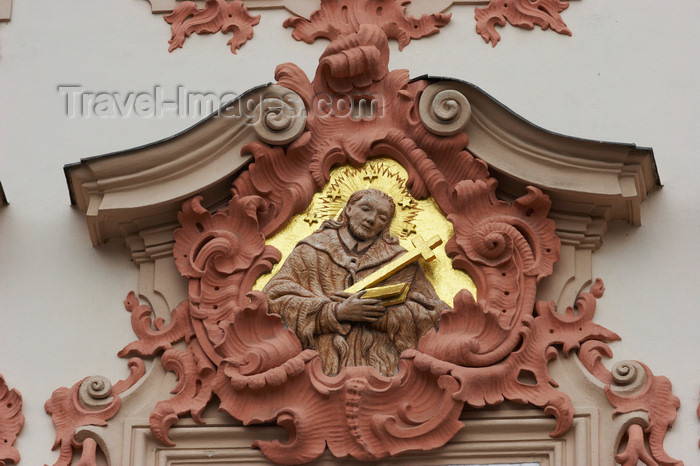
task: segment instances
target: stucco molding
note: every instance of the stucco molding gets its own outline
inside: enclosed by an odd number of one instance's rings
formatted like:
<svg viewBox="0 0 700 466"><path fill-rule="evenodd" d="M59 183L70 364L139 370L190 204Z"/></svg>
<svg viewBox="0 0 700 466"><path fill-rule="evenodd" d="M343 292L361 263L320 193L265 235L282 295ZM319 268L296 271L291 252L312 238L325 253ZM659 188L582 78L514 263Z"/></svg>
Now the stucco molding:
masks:
<svg viewBox="0 0 700 466"><path fill-rule="evenodd" d="M277 107L267 106L262 113L257 110L262 100L278 98L274 86L264 86L247 92L234 102L224 106L206 119L182 133L153 144L109 155L84 159L78 164L68 165L64 168L71 198L71 203L87 215L90 235L94 245L100 244L111 238L123 238L142 230L175 222L182 201L196 194L206 195L206 207L214 207L227 200L232 180L249 163L250 155L241 149L247 144L258 139L261 130L267 131L271 137L288 137L289 127L271 131L267 121L271 119L271 113L277 112L297 114L291 101ZM293 132L303 127L304 115L300 114ZM274 136L275 132L287 136Z"/></svg>
<svg viewBox="0 0 700 466"><path fill-rule="evenodd" d="M590 447L591 434L598 435L598 413L581 408L575 417L572 429L566 436L555 440L548 436L552 422L536 410L510 408L486 413L465 412L462 417L463 429L446 445L438 451L407 453L401 457L402 464L417 465L438 461L481 463L524 461L539 461L544 466L554 466L560 464L594 464ZM126 426L126 451L139 452L134 457L135 463L145 466L153 466L171 461L187 461L198 464L205 464L215 461L228 464L248 464L265 461L259 450L250 448L250 444L256 438L272 439L279 435L280 427L268 426L242 426L212 412L203 417L205 424L184 420L172 427L171 434L179 448L163 448L150 434L147 419L135 419ZM356 464L355 460L334 458L326 452L319 461L337 464Z"/></svg>
<svg viewBox="0 0 700 466"><path fill-rule="evenodd" d="M253 27L258 24L260 17L249 15L248 10L282 8L293 14L283 25L294 29L292 36L297 40L312 43L319 38L334 40L342 35L357 32L361 24L373 24L381 27L387 36L398 41L400 50L413 41L435 34L450 21L451 14L443 12L455 5L487 5L475 9L476 31L488 43L495 47L501 38L495 26L503 27L507 24L527 29L538 26L543 30L551 29L559 34L572 35L560 15L569 5L561 0L478 0L447 1L413 0L410 11L418 17L406 12L405 1L397 0L368 1L364 0L321 0L320 6L315 2L302 3L298 0L206 0L206 6L199 8L203 2L167 0L149 0L153 13L168 13L164 18L171 26L170 52L181 47L190 34L234 32L234 36L227 42L234 54L245 42L253 37Z"/></svg>
<svg viewBox="0 0 700 466"><path fill-rule="evenodd" d="M112 412L116 398L94 403L59 403L59 399L79 399L81 383L56 392L49 405L59 432L62 465L82 447L85 461L91 461L98 447L116 462L125 441L123 426L147 417L150 433L164 445L173 445L180 418L206 419L206 408L216 393L221 409L247 424L275 421L289 431L288 443L257 437L256 446L271 460L288 463L312 460L322 454L326 445L335 456L376 459L417 448L433 449L446 443L464 426L460 416L464 404L480 409L510 400L538 406L555 419L546 424L552 433L551 452L564 451L559 440L577 428L578 390L594 402L592 413L609 413L599 429L614 437L592 436L592 451L603 451L602 463L640 453L640 428L643 450L661 464L679 464L663 450L663 438L679 406L668 381L637 362L626 362L609 370L601 362L612 355L606 343L620 338L593 322L596 301L603 293L601 281L579 294L590 278L590 256L611 219L639 222L638 206L658 183L651 151L624 145L590 142L549 133L524 121L466 82L425 78L409 81L406 70L389 71L387 38L379 27L364 25L359 31L331 42L312 81L291 63L277 68L277 85L256 89L223 108L220 113L172 139L123 153L85 160L66 169L73 202L86 214L95 245L111 237L124 237L141 272L139 297L130 293L125 303L138 339L119 353L156 360L135 379L118 411ZM330 166L346 163L358 167L377 156L390 157L407 169L409 190L416 199L431 196L454 225L454 236L446 245L454 264L475 279L480 301L464 290L455 297L454 310L443 312L439 332L429 331L414 348L404 351L398 374L387 378L368 367L345 367L336 378L322 374L317 352L304 348L277 315L268 314L265 295L250 290L254 280L279 260L279 252L264 240L305 209L328 180ZM572 294L577 297L575 306L558 312L555 302L535 301L535 291L561 301ZM357 99L371 98L373 104L358 113L339 113ZM327 106L315 107L318 95L332 96ZM163 395L164 387L175 386L173 374L179 381L171 396ZM536 283L554 272L543 292ZM285 105L284 88L297 96ZM384 419L372 428L363 419ZM403 408L400 399L412 400L412 409ZM578 290L569 286L573 274Z"/></svg>

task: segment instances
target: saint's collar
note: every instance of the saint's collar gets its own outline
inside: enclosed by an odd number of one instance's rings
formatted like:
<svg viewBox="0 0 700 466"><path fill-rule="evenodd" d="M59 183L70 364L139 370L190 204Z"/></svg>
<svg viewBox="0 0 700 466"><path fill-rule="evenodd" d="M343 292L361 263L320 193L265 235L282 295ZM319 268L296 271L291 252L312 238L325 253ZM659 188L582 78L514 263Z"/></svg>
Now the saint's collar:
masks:
<svg viewBox="0 0 700 466"><path fill-rule="evenodd" d="M331 228L325 228L317 231L308 237L301 240L299 244L305 244L312 247L317 250L326 252L331 260L340 266L347 269L350 262L354 263L354 267L357 271L380 265L407 251L398 244L390 244L380 238L369 242L370 244L362 254L353 254L348 252L349 247L344 241L341 229ZM355 242L354 238L350 238Z"/></svg>

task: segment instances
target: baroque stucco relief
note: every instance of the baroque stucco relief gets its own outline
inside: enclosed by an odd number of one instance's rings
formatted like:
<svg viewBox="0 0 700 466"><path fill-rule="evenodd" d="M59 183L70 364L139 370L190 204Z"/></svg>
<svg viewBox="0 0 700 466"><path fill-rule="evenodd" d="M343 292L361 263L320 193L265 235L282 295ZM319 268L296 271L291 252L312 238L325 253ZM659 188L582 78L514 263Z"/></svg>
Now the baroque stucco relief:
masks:
<svg viewBox="0 0 700 466"><path fill-rule="evenodd" d="M320 8L316 9L317 3L288 0L245 1L239 0L208 0L202 9L193 1L177 2L173 0L150 0L154 13L168 13L164 19L171 25L172 33L169 50L172 51L183 46L188 36L192 34L233 32L233 37L227 42L234 54L245 42L253 37L253 28L260 22L260 15L252 16L248 10L283 8L295 15L285 20L283 26L294 28L292 35L294 39L310 43L319 38L335 39L343 35L357 31L360 24L374 24L382 28L387 37L398 41L400 50L413 41L436 33L450 21L451 14L443 12L452 6L461 4L486 6L475 9L476 31L488 43L495 47L500 40L500 35L496 30L496 26L504 27L508 24L527 29L538 26L543 30L551 29L559 34L572 35L560 15L569 5L561 0L470 0L466 1L394 0L321 0ZM414 16L406 12L406 3L420 16Z"/></svg>
<svg viewBox="0 0 700 466"><path fill-rule="evenodd" d="M24 426L24 417L22 413L22 395L15 389L10 389L3 376L0 374L0 465L4 466L7 462L18 463L20 459L19 451L14 446L14 442Z"/></svg>
<svg viewBox="0 0 700 466"><path fill-rule="evenodd" d="M410 81L405 70L388 71L387 37L379 26L367 25L330 43L311 82L294 64L278 66L276 85L253 91L182 136L133 152L153 181L145 188L140 175L117 157L91 159L66 168L74 202L86 212L94 244L116 236L124 237L142 274L141 302L132 292L125 302L138 340L124 347L119 356L131 357L132 376L112 388L93 393L85 381L56 391L47 405L56 425L62 465L81 450L86 465L93 463L98 448L115 465L140 448L126 432L150 431L163 453L180 440L188 418L215 426L275 422L286 430L290 440L248 426L252 443L274 462L298 463L326 455L371 460L419 449L435 449L456 438L469 439L470 411L495 419L494 406L527 403L552 417L551 437L565 441L574 430L592 443L568 459L552 453L553 464L600 462L680 464L664 452L663 438L679 406L668 381L637 362L622 362L608 370L601 361L612 355L606 343L620 338L593 322L596 301L603 293L602 281L579 294L590 282L590 253L613 217L638 223L638 205L657 182L650 151L627 146L572 140L534 128L488 99L480 90L458 82ZM414 346L401 352L397 374L382 375L371 365L340 368L337 375L326 375L316 347L305 345L279 315L270 313L266 295L255 289L255 282L281 259L280 250L266 242L294 218L315 219L314 198L330 183L332 167L340 165L351 171L365 169L382 156L403 167L408 199L432 199L454 228L444 248L453 265L473 278L477 296L465 286L439 317L439 330L431 329ZM568 175L589 181L589 188L574 191L565 188ZM206 414L214 394L227 419ZM563 167L584 155L587 161L570 174ZM355 113L345 111L362 99L370 105ZM318 107L318 95L334 96ZM204 427L207 436L215 436L216 427Z"/></svg>

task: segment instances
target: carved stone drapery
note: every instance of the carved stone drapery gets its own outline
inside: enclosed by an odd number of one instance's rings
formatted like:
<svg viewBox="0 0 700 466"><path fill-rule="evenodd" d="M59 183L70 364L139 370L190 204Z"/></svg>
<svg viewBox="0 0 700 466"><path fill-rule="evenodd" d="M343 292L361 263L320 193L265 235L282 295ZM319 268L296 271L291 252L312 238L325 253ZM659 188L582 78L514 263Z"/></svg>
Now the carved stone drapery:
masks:
<svg viewBox="0 0 700 466"><path fill-rule="evenodd" d="M508 401L536 405L557 419L552 435L564 435L574 422L575 408L568 394L558 388L547 364L559 355L579 360L586 373L598 383L616 412L629 414L614 446L625 444L634 452L642 431L643 445L649 445L651 457L663 464L678 464L663 452L662 440L678 405L667 380L640 369L644 376L633 383L621 376L625 370L606 371L600 360L611 355L606 343L619 337L592 322L596 298L602 294L602 284L597 284L565 313L556 313L554 303L536 300L537 283L550 274L561 249L554 222L548 218L552 200L533 186L510 203L497 199L497 184L484 163L469 152L488 154L482 139L489 121L482 113L482 104L445 92L447 86L424 80L410 82L406 71L388 71L388 41L380 27L367 25L332 42L322 57L312 82L294 65L279 66L275 95L286 88L302 101L305 114L290 110L290 121L278 124L279 114L271 114L261 95L253 120L271 123L241 150L253 156L253 163L233 179L233 198L215 213L204 207L206 196L186 200L179 215L181 227L175 232L173 253L179 273L188 281L187 300L174 307L169 324L151 317L151 309L130 295L126 302L138 340L122 350L121 356L159 357L162 367L175 373L179 381L172 398L159 400L150 414L150 430L159 441L172 446L169 430L183 416L199 419L214 393L221 402L220 408L245 423L276 422L289 431L289 442L261 441L254 443L273 461L295 463L316 459L327 447L333 455L372 460L418 448L429 449L441 446L464 426L459 417L465 404L475 409ZM295 335L283 325L279 316L268 314L266 298L251 287L281 256L264 240L309 205L314 194L328 182L331 167L340 163L358 167L379 155L393 159L406 169L408 189L414 198L432 197L454 226L454 235L445 246L455 266L471 274L477 286L479 302L466 290L455 295L454 310L442 314L439 331L426 334L414 350L404 351L398 374L385 378L369 367L346 367L337 377L325 377L316 351L303 349ZM158 249L167 242L154 229L138 254L160 258L168 251ZM68 433L77 426L62 421L73 408L65 403L53 411L56 424ZM99 219L101 196L95 196L95 234L110 234L109 218ZM377 101L369 114L348 112L358 100ZM82 445L64 432L62 444L77 450ZM93 455L94 438L82 442L83 455ZM290 128L304 128L300 136L273 136ZM463 129L476 128L474 144Z"/></svg>

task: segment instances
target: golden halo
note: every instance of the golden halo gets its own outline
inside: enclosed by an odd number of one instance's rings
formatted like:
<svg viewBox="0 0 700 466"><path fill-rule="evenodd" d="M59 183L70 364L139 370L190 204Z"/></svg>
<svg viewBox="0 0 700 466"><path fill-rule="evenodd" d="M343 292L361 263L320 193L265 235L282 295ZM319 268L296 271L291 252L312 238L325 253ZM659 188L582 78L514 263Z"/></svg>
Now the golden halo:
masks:
<svg viewBox="0 0 700 466"><path fill-rule="evenodd" d="M312 210L323 221L333 218L337 219L352 194L358 191L371 188L385 192L393 199L396 209L390 229L391 235L405 240L416 228L414 221L418 211L416 202L409 193L405 185L405 180L396 170L392 170L383 160L372 160L359 169L348 167L342 167L334 171L329 182L320 194L323 194L312 203Z"/></svg>
<svg viewBox="0 0 700 466"><path fill-rule="evenodd" d="M418 200L412 197L406 188L407 172L398 162L388 158L377 158L369 161L359 168L346 165L331 170L329 181L323 189L313 197L311 204L305 211L291 219L286 226L266 240L266 244L274 246L281 252L282 258L270 273L258 278L253 289L262 290L267 283L276 273L299 241L315 232L324 221L337 218L353 193L359 190L371 188L381 190L393 198L396 208L390 231L404 248L412 250L411 240L418 235L426 239L436 234L442 238L444 244L435 249L436 259L428 263L421 263L426 276L433 285L440 298L448 304L452 304L454 295L461 289L467 289L476 297L476 288L474 282L466 273L452 268L452 263L445 253L444 245L453 235L453 228L432 198Z"/></svg>

